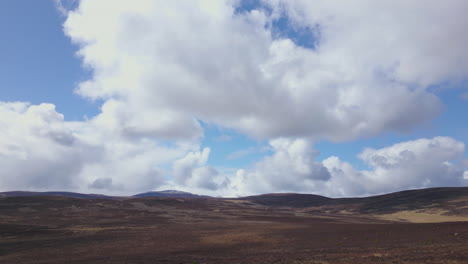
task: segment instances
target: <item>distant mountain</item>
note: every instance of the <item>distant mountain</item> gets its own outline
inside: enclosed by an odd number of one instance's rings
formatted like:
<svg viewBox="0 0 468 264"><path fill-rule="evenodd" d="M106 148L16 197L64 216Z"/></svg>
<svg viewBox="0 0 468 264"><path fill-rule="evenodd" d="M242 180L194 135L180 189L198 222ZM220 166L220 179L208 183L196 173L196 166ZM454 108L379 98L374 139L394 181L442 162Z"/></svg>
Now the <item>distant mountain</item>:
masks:
<svg viewBox="0 0 468 264"><path fill-rule="evenodd" d="M271 194L266 194L254 196L243 197L237 199L244 200L248 200L254 203L266 206L289 207L306 207L317 206L330 203L334 199L318 195L310 194L284 193L273 193Z"/></svg>
<svg viewBox="0 0 468 264"><path fill-rule="evenodd" d="M133 197L141 197L139 198L146 197L164 197L183 198L209 198L209 196L206 196L194 194L187 192L180 191L174 190L165 190L163 191L154 191L137 194L132 196Z"/></svg>
<svg viewBox="0 0 468 264"><path fill-rule="evenodd" d="M468 199L468 187L445 187L441 188L433 188L410 190L401 191L382 195L359 198L342 198L334 199L334 204L360 204L360 211L364 213L381 212L405 210L412 210L429 207L430 206L444 205L450 202L454 202L462 198L464 201Z"/></svg>
<svg viewBox="0 0 468 264"><path fill-rule="evenodd" d="M3 197L21 197L42 196L58 196L74 198L85 199L111 199L115 198L115 197L98 194L85 194L70 192L39 192L19 191L13 191L9 192L1 192L0 194L0 198Z"/></svg>
<svg viewBox="0 0 468 264"><path fill-rule="evenodd" d="M86 194L70 192L61 192L57 191L49 192L41 192L19 191L11 191L9 192L0 192L0 198L5 197L21 197L44 196L58 196L74 198L85 199L107 199L126 198L125 196L118 196L120 197L102 195L100 194ZM162 197L185 198L208 198L209 196L198 195L187 192L180 191L174 190L166 190L162 191L154 191L142 193L131 196L127 196L127 198L135 197L140 197L138 198L147 197Z"/></svg>
<svg viewBox="0 0 468 264"><path fill-rule="evenodd" d="M238 200L244 200L265 206L276 207L305 208L317 208L317 210L326 210L331 211L350 210L357 213L363 213L367 214L378 213L385 213L408 210L429 209L436 209L443 210L454 213L464 213L468 214L468 187L445 187L441 188L434 188L411 190L396 192L382 195L359 198L332 198L311 194L297 194L293 193L275 194L268 194L238 198Z"/></svg>
<svg viewBox="0 0 468 264"><path fill-rule="evenodd" d="M297 208L302 209L309 208L315 210L337 211L346 210L365 214L386 213L406 210L431 209L439 209L454 213L464 213L468 214L468 187L447 187L445 188L433 188L403 191L382 195L359 198L330 198L313 194L281 193L276 193L245 197L227 200L238 200L269 207ZM118 197L95 194L85 194L70 192L38 192L16 191L0 193L0 198L7 197L58 196L85 199L111 199L134 198L159 197L178 198L209 198L222 200L225 198L216 198L174 190L165 190L147 192L125 197Z"/></svg>
<svg viewBox="0 0 468 264"><path fill-rule="evenodd" d="M49 192L40 192L20 191L0 192L0 198L5 197L22 197L45 196L58 196L74 198L85 199L108 199L127 198L136 197L140 198L147 197L162 197L185 198L209 198L209 196L198 195L187 192L180 191L174 190L165 190L163 191L154 191L142 193L127 197L123 196L116 197L114 196L109 196L98 194L86 194L70 192L61 192L57 191Z"/></svg>

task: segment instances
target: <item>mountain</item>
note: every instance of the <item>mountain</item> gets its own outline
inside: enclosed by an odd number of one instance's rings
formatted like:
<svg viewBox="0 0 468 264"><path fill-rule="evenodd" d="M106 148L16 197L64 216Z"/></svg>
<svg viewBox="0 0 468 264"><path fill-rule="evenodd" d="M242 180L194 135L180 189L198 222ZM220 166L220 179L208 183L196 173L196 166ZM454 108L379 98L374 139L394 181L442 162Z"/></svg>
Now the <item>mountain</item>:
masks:
<svg viewBox="0 0 468 264"><path fill-rule="evenodd" d="M468 187L447 187L443 188L433 188L413 190L409 190L374 196L359 198L330 198L309 194L270 194L238 198L250 203L286 210L300 210L301 212L319 215L349 215L370 216L385 220L424 222L465 221L468 219Z"/></svg>
<svg viewBox="0 0 468 264"><path fill-rule="evenodd" d="M115 197L98 194L85 194L70 192L60 192L56 191L50 192L40 192L18 191L11 191L9 192L1 192L0 194L0 198L3 197L22 197L43 196L58 196L74 198L85 199L111 199L115 198Z"/></svg>
<svg viewBox="0 0 468 264"><path fill-rule="evenodd" d="M85 204L94 203L96 199L100 199L100 203L105 201L110 203L115 200L139 203L137 210L157 210L150 206L176 206L183 210L193 209L202 210L209 208L214 211L225 210L231 211L234 216L240 210L253 210L259 213L259 208L262 212L271 211L303 215L342 219L359 218L361 222L363 218L424 223L435 222L468 221L468 187L452 187L450 188L434 188L403 191L381 195L358 198L330 198L313 194L279 193L267 194L237 198L217 198L173 190L157 191L137 194L133 196L119 197L107 196L96 194L84 194L69 192L20 192L22 191L0 193L0 201L11 207L18 201L45 201L50 200L54 202L59 197L65 197L70 204L80 203ZM165 199L147 199L160 197ZM188 198L182 201L177 198ZM62 202L66 200L59 198Z"/></svg>
<svg viewBox="0 0 468 264"><path fill-rule="evenodd" d="M133 197L137 197L141 198L146 197L164 197L183 198L211 198L208 196L206 196L194 194L187 192L180 191L174 190L165 190L163 191L154 191L137 194L132 196Z"/></svg>
<svg viewBox="0 0 468 264"><path fill-rule="evenodd" d="M358 198L330 198L323 196L312 194L282 193L275 193L243 197L229 200L247 201L251 203L269 207L300 208L314 208L317 210L324 210L336 212L342 210L350 210L357 213L371 214L376 213L385 213L406 210L433 209L436 208L451 212L468 211L468 187L446 187L442 188L433 188L401 191L382 195ZM85 199L105 199L159 197L186 198L215 198L208 196L194 194L187 192L172 190L165 190L163 191L154 191L137 194L129 197L118 197L95 194L85 194L70 192L38 192L16 191L0 193L0 197L62 196L67 197Z"/></svg>
<svg viewBox="0 0 468 264"><path fill-rule="evenodd" d="M85 199L108 199L127 198L136 197L140 198L147 197L162 197L185 198L209 198L209 196L198 195L187 192L180 191L174 190L167 190L163 191L154 191L142 193L131 196L109 196L98 194L86 194L70 192L61 192L57 191L49 192L38 192L20 191L0 192L0 198L5 197L22 197L45 196L58 196L74 198Z"/></svg>
<svg viewBox="0 0 468 264"><path fill-rule="evenodd" d="M359 198L342 198L334 199L334 204L360 204L360 211L364 213L381 212L404 210L413 210L443 205L458 201L464 201L468 196L468 187L445 187L441 188L433 188L410 190L401 191L382 195Z"/></svg>
<svg viewBox="0 0 468 264"><path fill-rule="evenodd" d="M364 212L401 210L403 209L408 210L415 209L448 202L461 198L468 198L468 187L444 187L440 188L433 188L410 190L401 191L387 194L358 198L330 198L318 195L312 194L282 193L276 193L238 198L240 200L247 200L254 203L267 206L286 207L308 207L321 206L360 205L360 209Z"/></svg>
<svg viewBox="0 0 468 264"><path fill-rule="evenodd" d="M284 193L274 193L270 194L265 194L261 195L238 198L240 200L247 200L254 203L266 206L285 207L292 207L296 208L305 207L318 206L330 203L334 199L318 195L310 194Z"/></svg>
<svg viewBox="0 0 468 264"><path fill-rule="evenodd" d="M13 196L30 195L26 197L0 197L0 263L69 263L72 259L76 263L92 263L115 262L121 259L133 263L232 263L344 263L355 264L386 263L468 263L468 188L436 188L421 190L413 190L363 198L331 198L310 194L269 194L239 198L218 198L196 199L202 196L176 191L152 192L119 199L78 199L64 196L87 198L96 196L62 192L37 193L25 192L12 192L2 194Z"/></svg>

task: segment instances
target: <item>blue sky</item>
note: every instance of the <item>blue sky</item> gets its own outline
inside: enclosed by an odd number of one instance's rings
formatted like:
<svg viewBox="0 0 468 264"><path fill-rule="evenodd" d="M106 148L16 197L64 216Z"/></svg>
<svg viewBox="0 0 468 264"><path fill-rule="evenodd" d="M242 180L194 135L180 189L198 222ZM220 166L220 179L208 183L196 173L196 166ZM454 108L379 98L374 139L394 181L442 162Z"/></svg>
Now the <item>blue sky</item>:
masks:
<svg viewBox="0 0 468 264"><path fill-rule="evenodd" d="M57 105L58 109L65 115L68 120L80 120L85 115L91 116L96 114L99 105L83 99L73 93L77 83L89 77L89 73L81 67L81 62L75 54L77 49L63 33L62 26L64 19L55 8L53 1L36 1L20 0L18 1L1 1L0 6L0 30L5 41L0 42L1 58L0 69L1 73L0 77L2 101L28 101L35 104L43 102L51 102Z"/></svg>
<svg viewBox="0 0 468 264"><path fill-rule="evenodd" d="M468 112L468 99L462 97L468 87L467 73L460 69L455 77L447 73L441 73L441 77L437 79L431 79L432 72L414 73L414 77L396 72L395 74L402 84L416 82L425 78L431 80L422 85L425 94L435 95L441 103L442 109L438 114L429 114L432 108L426 111L422 107L418 119L407 129L401 129L400 125L391 126L401 121L391 121L374 130L351 136L343 136L343 131L316 128L315 126L326 126L327 122L318 118L316 122L293 123L291 129L276 129L274 123L267 123L271 120L282 120L289 124L287 119L277 119L264 116L263 112L244 114L234 117L231 110L222 115L213 114L202 107L195 106L184 111L201 113L194 117L198 120L204 135L201 139L192 142L196 147L178 151L186 152L179 159L179 164L187 162L196 167L188 169L193 174L179 177L185 180L156 185L152 188L174 187L203 192L202 186L206 187L208 192L224 192L219 188L214 188L214 183L195 185L201 182L195 175L203 175L207 177L204 173L211 168L218 171L211 176L218 183L224 180L219 178L223 170L228 169L234 171L240 169L246 171L247 175L262 175L263 179L269 177L266 172L259 169L265 167L267 163L280 157L283 150L281 144L290 144L284 142L276 144L274 140L278 138L285 138L291 142L303 142L297 141L307 137L306 144L315 154L307 152L300 155L301 163L305 160L311 163L316 162L323 162L332 156L336 156L342 161L347 162L353 166L356 171L372 170L368 163L357 157L365 148L371 148L377 150L387 148L402 142L415 142L421 138L431 139L437 137L447 137L466 144L468 140L468 130L466 119ZM78 56L77 52L87 46L91 47L94 43L86 41L80 45L72 44L72 39L78 40L84 36L74 35L76 31L64 31L63 25L67 21L68 27L74 29L80 27L80 23L86 20L71 21L69 14L61 14L54 1L15 0L15 1L0 1L0 31L2 38L0 45L0 102L28 102L32 105L38 105L42 103L49 103L55 105L55 111L65 116L65 126L72 130L76 128L70 121L78 121L84 127L92 127L85 122L99 115L109 117L100 109L103 104L108 105L112 101L122 103L125 109L140 111L145 103L135 107L128 105L128 109L124 105L137 99L133 95L127 98L121 92L123 88L110 95L101 95L95 96L82 88L83 82L91 80L96 85L102 84L109 72L99 75L100 72L106 72L106 66L83 66L83 58L89 59L95 62L98 58L87 51ZM234 8L233 18L243 16L255 23L259 22L253 11L259 11L266 19L263 30L271 35L271 39L267 37L258 40L259 47L269 41L274 45L278 45L283 40L289 40L298 52L302 52L303 56L316 56L313 52L326 54L327 46L334 39L326 31L322 37L322 30L331 30L331 26L322 28L321 19L312 16L309 23L307 11L299 20L296 13L292 13L293 6L289 9L283 9L277 6L261 4L257 1L241 1L241 5ZM151 168L162 167L165 179L178 179L175 171L171 172L177 162L165 161L161 164L154 162ZM245 126L241 121L247 116L253 117L259 122L265 122L265 130ZM146 135L161 135L143 126L130 135L143 134L143 138L133 138L128 142L135 142L148 139ZM167 110L171 112L180 111L186 106L178 107L171 96L162 105L176 104ZM171 81L156 82L155 86L168 85L165 89L178 89L177 83L172 86ZM454 163L462 164L466 158L466 152L463 148L463 155L457 154ZM168 140L166 136L150 136L154 142L163 142ZM203 161L202 151L205 147L210 149L208 161ZM275 188L275 181L272 177L271 191L286 191L290 189ZM310 105L320 105L318 97L310 97ZM181 50L189 50L195 55L199 49L182 46ZM311 70L310 73L304 65L303 75L315 76ZM168 27L177 32L177 25L168 23ZM305 65L315 65L312 60L301 62ZM440 64L452 62L445 60L442 53ZM260 105L259 101L244 106L247 107ZM93 184L82 185L86 187L69 187L81 190ZM297 103L293 108L298 107L297 113L302 113L299 108L302 103ZM90 181L98 176L82 176ZM419 187L414 182L403 187ZM357 187L348 192L358 195ZM232 177L223 175L227 182L232 181ZM73 8L79 7L79 1L73 2ZM137 87L133 87L132 93L138 94ZM420 100L433 100L425 95ZM239 190L238 186L229 191L233 193ZM262 188L245 192L261 192ZM382 83L386 80L374 80L374 83ZM147 113L159 113L157 108ZM398 100L390 103L394 105L401 104ZM291 112L291 120L295 118L295 112ZM386 63L386 58L375 63ZM318 182L310 191L317 190ZM246 37L250 31L239 34ZM306 192L310 189L299 189L298 191ZM191 74L198 75L198 71L194 70ZM401 57L400 61L405 62L406 57ZM362 83L362 80L354 80L355 83ZM156 93L157 98L166 98ZM74 136L82 132L73 131ZM281 171L290 165L277 169ZM308 176L304 179L314 178L316 176ZM219 13L223 14L224 10L218 9ZM324 37L324 47L320 46ZM294 57L297 62L302 57ZM290 76L286 72L280 76ZM412 109L410 105L401 107ZM118 127L110 131L120 131ZM226 46L220 47L223 53ZM436 65L437 61L427 62ZM461 50L461 54L466 53L465 49ZM70 2L61 2L70 6ZM101 91L110 91L107 87ZM425 112L431 116L425 118ZM33 185L24 185L26 189ZM86 138L83 134L78 139ZM82 12L85 16L89 10ZM148 57L148 61L141 63L146 63L153 58ZM280 14L277 18L272 14ZM138 126L133 123L129 127ZM14 187L22 188L20 184ZM328 192L337 195L341 193ZM187 43L194 40L187 39ZM421 102L416 98L414 102ZM99 87L94 91L100 91ZM404 91L410 93L410 89ZM344 125L341 129L347 129ZM80 131L86 130L80 127ZM111 160L108 156L105 160ZM315 168L311 165L311 171ZM188 182L194 182L191 186ZM382 191L376 188L376 192ZM431 68L439 69L435 66ZM256 89L254 84L252 89ZM303 116L298 114L298 118ZM193 160L189 162L191 156Z"/></svg>

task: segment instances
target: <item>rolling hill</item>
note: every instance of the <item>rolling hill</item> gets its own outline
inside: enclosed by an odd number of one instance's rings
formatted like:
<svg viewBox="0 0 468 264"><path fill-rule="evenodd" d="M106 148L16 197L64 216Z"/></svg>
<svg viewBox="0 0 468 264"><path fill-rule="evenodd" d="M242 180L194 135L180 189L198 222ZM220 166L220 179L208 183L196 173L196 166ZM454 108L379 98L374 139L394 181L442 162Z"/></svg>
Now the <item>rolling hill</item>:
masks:
<svg viewBox="0 0 468 264"><path fill-rule="evenodd" d="M39 192L19 191L12 191L8 192L0 192L0 197L24 197L45 196L55 196L66 197L84 199L113 199L117 197L103 195L99 194L86 194L71 192L62 192L58 191L44 192Z"/></svg>
<svg viewBox="0 0 468 264"><path fill-rule="evenodd" d="M209 198L209 196L206 196L194 194L187 192L180 191L174 190L166 190L162 191L155 191L142 193L131 196L134 197L164 197L183 198Z"/></svg>
<svg viewBox="0 0 468 264"><path fill-rule="evenodd" d="M409 190L374 196L358 198L333 198L312 194L282 193L275 193L244 197L232 199L224 198L217 198L174 190L156 191L142 193L131 196L123 196L119 197L96 194L85 194L70 192L26 192L22 191L4 192L0 193L0 197L23 197L46 196L58 196L83 199L108 199L155 198L159 197L172 198L205 198L243 201L260 206L275 208L289 208L299 210L334 213L344 212L356 214L387 214L402 211L440 211L447 215L468 215L468 187L444 187L440 188L434 188Z"/></svg>
<svg viewBox="0 0 468 264"><path fill-rule="evenodd" d="M293 264L346 263L352 264L397 263L411 264L468 263L468 254L466 248L468 240L468 188L433 188L420 190L412 190L362 198L331 198L310 194L269 194L239 198L208 198L176 191L150 192L131 197L118 197L62 192L9 192L0 194L0 263L175 263L228 263L289 263Z"/></svg>

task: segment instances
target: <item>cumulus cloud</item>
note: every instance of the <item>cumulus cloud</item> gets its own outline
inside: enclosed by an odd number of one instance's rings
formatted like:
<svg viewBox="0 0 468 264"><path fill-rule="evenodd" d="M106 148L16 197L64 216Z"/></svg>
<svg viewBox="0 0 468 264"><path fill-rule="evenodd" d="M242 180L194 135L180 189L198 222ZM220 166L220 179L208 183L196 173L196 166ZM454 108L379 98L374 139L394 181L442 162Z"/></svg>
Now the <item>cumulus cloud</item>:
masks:
<svg viewBox="0 0 468 264"><path fill-rule="evenodd" d="M351 165L334 156L328 158L321 162L315 161L318 154L313 148L310 141L303 139L277 139L269 142L274 149L273 155L267 156L250 169L242 169L230 175L230 181L228 187L222 192L245 195L269 192L299 192L314 193L336 197L370 195L415 188L421 188L443 186L464 186L468 184L464 167L461 163L464 157L465 147L463 143L448 137L437 137L430 139L421 139L399 143L382 149L366 149L359 156L369 168L369 170L358 170Z"/></svg>
<svg viewBox="0 0 468 264"><path fill-rule="evenodd" d="M101 119L97 118L83 122L66 122L51 104L32 105L25 103L0 103L0 163L3 173L0 182L3 190L21 189L26 190L62 190L97 191L114 194L126 194L160 188L166 186L223 196L245 195L272 192L304 192L335 196L353 196L382 193L412 188L443 186L467 186L466 173L465 144L448 137L439 137L404 142L380 149L365 149L359 156L370 170L358 170L350 164L335 157L330 157L321 162L316 160L319 153L313 146L313 141L309 139L278 138L269 141L272 154L266 156L252 166L234 171L228 171L208 165L210 148L199 149L199 145L192 142L179 142L175 145L168 146L149 138L133 138L101 123ZM172 164L172 170L163 170L164 165ZM172 180L165 180L165 175L172 175Z"/></svg>
<svg viewBox="0 0 468 264"><path fill-rule="evenodd" d="M373 170L372 172L363 172L365 176L371 180L376 186L369 185L369 190L390 189L396 190L404 188L443 186L457 186L462 185L463 168L452 163L463 159L465 148L465 144L448 137L436 137L432 139L420 139L396 144L390 147L377 150L371 149L367 149L360 154L360 158L364 160Z"/></svg>
<svg viewBox="0 0 468 264"><path fill-rule="evenodd" d="M2 169L2 177L0 177L0 185L3 190L74 190L89 191L93 189L102 189L107 192L122 193L128 193L153 189L164 183L163 172L158 166L172 161L183 156L187 151L199 148L195 143L179 143L173 146L167 146L155 140L146 138L130 138L109 126L103 125L102 119L98 118L83 122L65 122L63 115L57 112L54 105L50 104L31 105L27 103L18 102L16 103L0 103L0 165Z"/></svg>
<svg viewBox="0 0 468 264"><path fill-rule="evenodd" d="M342 188L353 188L354 185L359 185L356 177L354 168L350 165L349 171L343 171L342 177L344 180L338 183L336 181L337 174L331 170L326 162L320 162L316 160L319 153L313 146L312 140L304 139L278 138L269 142L271 148L272 154L266 156L255 164L252 168L240 169L230 175L226 175L229 179L229 184L221 191L229 195L249 195L261 193L282 192L294 192L313 193L325 195L339 196L343 195L336 190Z"/></svg>
<svg viewBox="0 0 468 264"><path fill-rule="evenodd" d="M239 1L95 1L83 0L75 11L70 12L64 28L67 35L80 46L79 54L94 73L93 78L80 84L77 93L93 99L113 100L117 97L128 113L138 113L136 118L129 118L119 111L103 110L103 114L115 119L122 125L133 128L135 132L170 137L196 137L201 134L197 119L231 128L255 137L263 138L288 137L313 137L339 141L374 135L383 131L406 131L421 123L432 119L442 108L438 98L426 90L429 85L466 76L468 69L465 47L468 39L463 33L466 23L464 14L460 13L466 3L462 1L449 1L442 6L437 0L416 6L405 1L384 1L377 4L371 1L342 5L337 2L321 1L268 1L271 12L266 8L244 12L235 12ZM298 45L286 36L275 38L274 20L286 15L294 24L309 29L319 43L316 49L308 49ZM446 39L457 39L448 45Z"/></svg>
<svg viewBox="0 0 468 264"><path fill-rule="evenodd" d="M255 190L255 192L290 191L300 191L304 192L316 189L316 184L330 179L330 175L327 169L320 163L315 161L316 156L320 153L314 150L310 141L303 139L294 139L281 138L269 141L274 153L270 156L266 156L262 160L255 164L254 168L250 170L243 170L239 171L237 177L241 177L243 186L234 186L240 189Z"/></svg>
<svg viewBox="0 0 468 264"><path fill-rule="evenodd" d="M331 60L337 60L351 72L359 74L366 66L387 76L392 80L403 83L424 86L448 80L461 80L466 78L468 69L467 54L464 50L468 41L468 36L463 33L468 20L463 11L468 5L467 1L459 0L450 0L442 2L435 0L424 1L386 0L382 1L362 0L344 3L340 1L316 0L312 1L302 0L289 1L285 0L264 1L266 5L271 5L279 16L282 12L286 13L295 24L311 26L312 30L319 31L320 41L319 53L323 54ZM355 68L351 69L352 64Z"/></svg>
<svg viewBox="0 0 468 264"><path fill-rule="evenodd" d="M210 166L206 166L209 156L210 152L210 148L204 148L202 151L190 152L184 157L178 160L174 161L173 166L173 173L172 175L175 183L184 187L188 186L192 188L196 188L212 190L218 189L222 183L218 180L219 172L215 168Z"/></svg>
<svg viewBox="0 0 468 264"><path fill-rule="evenodd" d="M468 21L463 11L468 8L468 2L461 0L410 2L402 0L361 0L351 3L324 0L262 1L261 8L239 12L237 8L243 1L202 0L198 1L101 0L54 1L66 16L64 32L76 45L84 66L92 71L92 77L78 85L76 93L86 98L102 102L101 112L90 120L68 123L52 104L0 103L0 162L3 172L0 182L3 189L53 189L96 190L126 193L153 189L166 185L194 188L227 194L248 194L277 191L313 192L337 196L382 192L406 188L466 184L458 161L463 160L464 144L450 138L423 139L401 143L379 150L368 149L359 154L370 170L357 170L350 164L333 156L320 163L312 143L316 140L348 141L390 131L407 131L434 118L441 111L442 102L428 90L431 85L462 80L468 75L468 35L464 33ZM272 153L253 165L232 173L208 165L210 148L200 149L200 141L203 136L202 122L229 129L270 142ZM288 26L309 35L315 45L302 45L285 30L278 35L277 21L287 17ZM75 9L66 8L78 4Z"/></svg>
<svg viewBox="0 0 468 264"><path fill-rule="evenodd" d="M345 195L349 195L381 193L405 189L416 188L444 186L466 186L468 183L464 178L465 173L464 168L460 163L464 158L465 144L448 137L436 137L431 139L421 139L399 143L386 148L378 149L366 149L359 156L371 170L359 171L355 169L348 163L341 161L336 157L327 158L323 163L328 168L332 175L332 179L335 181L331 186L337 185L341 187L338 194ZM349 181L348 175L352 177L353 181ZM329 191L333 192L333 188Z"/></svg>
<svg viewBox="0 0 468 264"><path fill-rule="evenodd" d="M63 124L63 116L56 112L54 106L50 104L33 105L17 102L19 103L0 103L0 162L3 177L0 178L2 188L21 189L33 187L42 188L69 188L76 187L75 177L78 173L82 163L86 161L88 157L83 153L83 149L77 146L77 140L70 129Z"/></svg>

